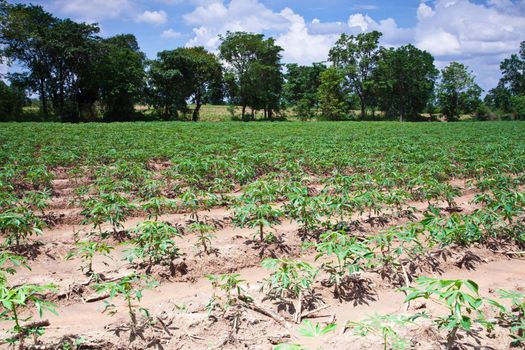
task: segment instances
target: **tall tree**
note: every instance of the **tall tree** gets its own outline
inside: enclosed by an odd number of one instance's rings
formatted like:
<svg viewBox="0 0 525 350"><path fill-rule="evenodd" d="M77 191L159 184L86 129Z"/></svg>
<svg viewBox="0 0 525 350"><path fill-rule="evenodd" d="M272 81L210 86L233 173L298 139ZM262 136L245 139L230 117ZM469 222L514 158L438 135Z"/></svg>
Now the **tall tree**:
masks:
<svg viewBox="0 0 525 350"><path fill-rule="evenodd" d="M202 47L194 47L192 48L179 48L175 50L160 52L156 61L152 62L149 73L149 79L151 95L153 103L161 112L164 118L177 117L179 112L188 112L186 101L191 100L196 104L192 114L192 120L197 121L199 117L199 112L202 105L205 101L208 91L220 84L222 77L222 72L220 64L214 54L208 52Z"/></svg>
<svg viewBox="0 0 525 350"><path fill-rule="evenodd" d="M382 51L381 58L378 63L374 78L378 103L387 114L399 116L399 120L416 119L427 105L432 95L436 78L439 72L434 65L434 59L432 55L425 51L420 50L412 45L407 45L394 49L386 49Z"/></svg>
<svg viewBox="0 0 525 350"><path fill-rule="evenodd" d="M62 20L54 17L39 6L18 4L10 5L4 2L0 7L0 44L2 48L1 55L6 57L11 61L15 61L28 70L25 79L30 89L40 95L43 114L47 115L51 111L50 104L56 114L68 121L77 121L87 118L92 118L94 114L93 106L98 97L98 93L95 64L100 56L99 39L96 35L99 30L97 25L74 22L68 19Z"/></svg>
<svg viewBox="0 0 525 350"><path fill-rule="evenodd" d="M319 108L318 90L321 83L320 74L326 70L326 66L321 63L315 63L310 66L300 66L296 64L290 64L286 65L285 82L283 88L283 98L286 104L294 107L298 115L303 118L313 117L315 109Z"/></svg>
<svg viewBox="0 0 525 350"><path fill-rule="evenodd" d="M193 47L191 48L182 48L178 49L182 55L186 55L188 59L184 61L191 65L189 71L191 76L187 78L191 85L189 97L195 105L192 114L192 121L198 121L201 107L208 97L213 96L212 94L217 93L217 89L220 87L222 79L222 68L216 56L206 50L202 47Z"/></svg>
<svg viewBox="0 0 525 350"><path fill-rule="evenodd" d="M320 85L318 91L318 97L320 105L320 111L322 116L331 120L338 120L342 118L342 116L348 112L348 104L346 98L349 94L344 89L344 75L337 67L330 67L322 72L320 75Z"/></svg>
<svg viewBox="0 0 525 350"><path fill-rule="evenodd" d="M0 121L5 121L14 120L21 115L23 106L26 102L26 97L24 91L19 88L14 84L8 85L2 80L0 78Z"/></svg>
<svg viewBox="0 0 525 350"><path fill-rule="evenodd" d="M506 59L501 62L500 67L502 73L502 77L500 82L504 87L508 88L512 95L525 95L525 40L520 45L520 50L518 54L513 54L510 58Z"/></svg>
<svg viewBox="0 0 525 350"><path fill-rule="evenodd" d="M264 39L264 35L241 32L229 32L221 39L221 44L219 48L221 58L228 63L227 83L229 88L231 102L238 103L242 106L242 119L247 121L246 112L246 106L252 107L252 119L254 108L263 108L271 116L273 110L278 108L282 87L281 63L280 65L282 48L276 45L273 38Z"/></svg>
<svg viewBox="0 0 525 350"><path fill-rule="evenodd" d="M331 49L329 53L329 61L343 72L346 84L349 89L358 96L360 102L361 118L364 119L366 115L366 109L370 100L372 92L373 78L374 71L380 58L380 51L379 40L382 35L379 31L358 34L357 36L352 35L342 34L335 44Z"/></svg>
<svg viewBox="0 0 525 350"><path fill-rule="evenodd" d="M102 45L103 55L97 65L98 75L100 83L100 95L102 104L104 108L104 118L109 121L126 121L133 120L135 115L135 105L140 102L144 94L145 66L145 55L140 50L136 39L134 35L129 34L125 35L119 35L102 40Z"/></svg>
<svg viewBox="0 0 525 350"><path fill-rule="evenodd" d="M46 48L48 33L50 29L58 20L48 13L40 6L31 5L27 6L21 4L11 5L3 0L0 4L0 56L6 57L10 62L16 61L23 67L29 70L26 79L29 88L39 94L41 102L42 112L45 115L49 114L50 108L49 104L48 87L51 76L49 67L50 61L49 53Z"/></svg>
<svg viewBox="0 0 525 350"><path fill-rule="evenodd" d="M468 67L458 62L451 62L449 66L445 67L441 72L441 80L438 89L438 97L441 110L449 122L457 120L460 114L465 113L471 113L475 111L481 101L480 97L482 90L475 82L475 78L472 72L468 72Z"/></svg>

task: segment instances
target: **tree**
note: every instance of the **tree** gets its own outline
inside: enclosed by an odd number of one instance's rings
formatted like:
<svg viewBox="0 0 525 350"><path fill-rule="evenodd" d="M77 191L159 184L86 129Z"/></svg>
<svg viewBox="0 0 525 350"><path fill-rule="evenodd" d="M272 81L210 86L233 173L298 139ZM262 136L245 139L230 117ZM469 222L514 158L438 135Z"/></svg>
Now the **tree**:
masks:
<svg viewBox="0 0 525 350"><path fill-rule="evenodd" d="M191 65L189 72L191 73L191 77L187 77L190 81L191 87L190 91L191 93L191 99L195 105L192 115L192 121L198 121L200 109L203 103L208 98L218 93L222 82L222 68L216 56L213 54L207 51L202 47L194 47L192 48L183 48L177 49L184 55L188 55L188 61Z"/></svg>
<svg viewBox="0 0 525 350"><path fill-rule="evenodd" d="M512 97L511 93L504 85L501 80L497 87L490 90L487 94L484 99L485 104L489 107L493 109L499 110L505 112L510 112L511 108L511 97Z"/></svg>
<svg viewBox="0 0 525 350"><path fill-rule="evenodd" d="M319 101L317 92L321 83L320 74L326 70L326 66L321 63L315 63L311 66L300 66L296 64L290 64L286 65L287 72L284 77L285 81L283 88L283 98L286 104L290 106L294 106L297 113L301 118L305 118L312 117L319 106Z"/></svg>
<svg viewBox="0 0 525 350"><path fill-rule="evenodd" d="M250 106L252 110L252 120L254 117L254 109L262 107L270 118L273 110L278 109L282 88L282 80L280 59L282 48L276 45L273 38L264 39L264 35L241 32L227 32L225 37L221 36L220 53L220 58L227 62L228 66L226 81L230 98L230 103L239 103L242 108L242 118L246 121L246 107Z"/></svg>
<svg viewBox="0 0 525 350"><path fill-rule="evenodd" d="M26 97L24 91L23 91L12 84L8 86L4 81L0 79L0 121L5 121L12 120L17 117L22 113L22 108L26 101Z"/></svg>
<svg viewBox="0 0 525 350"><path fill-rule="evenodd" d="M39 94L43 114L48 115L51 109L50 101L53 111L66 121L77 121L94 118L94 105L98 97L98 82L95 65L101 54L99 42L100 38L95 35L99 30L97 25L74 22L68 19L62 20L54 17L39 6L18 4L12 5L4 3L0 3L0 39L1 55L5 57L11 62L15 61L28 70L24 78L28 89Z"/></svg>
<svg viewBox="0 0 525 350"><path fill-rule="evenodd" d="M347 95L343 89L344 77L341 71L333 66L320 73L320 85L318 91L318 96L321 115L328 119L335 120L340 119L344 114L348 112L348 105L346 99L346 95Z"/></svg>
<svg viewBox="0 0 525 350"><path fill-rule="evenodd" d="M157 59L151 62L148 74L148 99L150 104L154 106L157 111L164 120L178 117L180 111L187 111L186 101L186 97L190 95L191 88L189 82L184 78L190 74L181 70L189 66L189 63L181 63L180 61L185 58L173 50L171 51L162 51L157 54Z"/></svg>
<svg viewBox="0 0 525 350"><path fill-rule="evenodd" d="M379 104L387 115L398 115L400 121L417 118L427 105L432 96L435 80L439 72L437 70L434 65L434 59L432 55L425 51L421 51L412 45L407 45L394 49L383 50L375 72L375 91L377 95Z"/></svg>
<svg viewBox="0 0 525 350"><path fill-rule="evenodd" d="M47 92L50 78L50 70L48 69L49 59L49 54L45 48L46 44L46 37L50 27L56 23L57 19L50 14L44 11L41 6L28 5L28 6L19 4L15 5L10 5L5 2L0 2L0 55L8 59L8 62L17 61L31 72L25 77L29 88L38 93L40 97L42 112L46 116L49 112L49 100Z"/></svg>
<svg viewBox="0 0 525 350"><path fill-rule="evenodd" d="M162 110L161 114L166 118L175 116L178 116L178 112L186 113L188 110L186 103L187 100L192 100L196 105L192 116L192 120L197 122L200 109L205 100L208 91L214 88L221 84L222 74L222 70L220 64L215 56L201 47L194 47L192 48L179 48L175 50L168 51L164 51L158 54L158 59L152 62L150 69L149 76L153 104Z"/></svg>
<svg viewBox="0 0 525 350"><path fill-rule="evenodd" d="M468 71L468 67L458 62L451 62L449 66L445 67L441 72L441 80L438 89L438 97L441 110L449 122L457 120L460 114L465 113L473 113L481 102L480 97L482 90L475 82L475 78L472 73Z"/></svg>
<svg viewBox="0 0 525 350"><path fill-rule="evenodd" d="M126 121L133 120L135 112L135 105L139 102L143 95L144 89L145 67L145 55L140 50L136 39L134 35L128 34L126 35L119 35L102 40L102 45L103 55L97 65L97 73L100 80L100 94L101 100L104 110L104 118L109 121Z"/></svg>
<svg viewBox="0 0 525 350"><path fill-rule="evenodd" d="M502 73L502 77L500 83L509 90L512 95L525 95L525 40L520 45L520 50L518 54L513 54L510 58L506 59L501 62L500 67Z"/></svg>
<svg viewBox="0 0 525 350"><path fill-rule="evenodd" d="M331 49L329 53L329 61L343 72L344 76L344 83L350 91L356 94L359 98L362 120L366 115L366 108L368 105L372 94L371 90L374 71L380 58L380 53L379 40L382 35L380 32L374 31L372 32L358 34L357 36L352 35L342 34L335 44Z"/></svg>

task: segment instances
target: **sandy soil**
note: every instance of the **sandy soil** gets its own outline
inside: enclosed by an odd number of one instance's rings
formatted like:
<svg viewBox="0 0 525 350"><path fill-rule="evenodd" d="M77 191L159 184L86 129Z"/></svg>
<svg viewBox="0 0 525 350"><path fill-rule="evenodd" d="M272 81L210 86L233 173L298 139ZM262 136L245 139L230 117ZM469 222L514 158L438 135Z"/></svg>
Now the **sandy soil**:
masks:
<svg viewBox="0 0 525 350"><path fill-rule="evenodd" d="M286 221L274 227L275 234L282 239L280 244L259 245L252 242L253 230L234 227L230 222L231 212L223 208L216 208L198 214L221 222L223 227L218 229L212 242L215 254L200 254L195 246L197 235L190 232L175 240L184 255L173 263L181 268L173 274L161 267L153 269L151 273L161 283L155 289L145 291L139 306L149 309L155 324L143 327L137 339L130 339L125 303L118 297L112 300L118 311L114 316L102 312L108 299L89 302L96 294L87 278L79 268L80 260L76 258L69 260L64 259L74 243L76 236L83 237L92 230L90 226L81 225L80 209L69 205L75 184L60 172L54 182L53 197L47 212L58 219L57 225L44 231L29 254L31 271L21 270L14 276L13 283L57 284L59 291L53 300L57 305L58 315L45 314L50 323L35 349L63 349L55 345L67 339L83 338L81 349L272 349L277 343L299 343L310 349L383 349L381 338L375 336L359 337L343 329L347 321L357 321L374 314L403 314L425 311L432 315L441 315L444 311L442 307L431 302L413 302L407 311L403 302L405 294L397 289L398 285L382 279L377 273L369 272L360 274L363 282L351 299L341 302L334 298L331 290L320 283L315 284L315 292L322 301L323 309L307 316L313 322L336 322L338 326L335 331L321 337L311 338L299 336L298 329L303 326L294 323L290 312L280 310L260 292L261 283L270 273L259 265L265 257L286 257L297 258L318 265L313 251L302 249L298 223ZM447 260L441 260L437 271L424 271L425 275L453 279L472 279L479 283L482 296L496 298L495 291L499 289L525 291L525 259L510 258L481 247L462 249L453 247L448 250ZM212 294L212 288L206 274L239 273L246 282L245 289L255 300L255 304L277 316L272 318L259 311L243 309L239 329L234 333L229 320L208 316L205 306ZM400 330L400 334L409 339L414 349L440 349L444 347L445 332L438 333L428 320L423 320L415 325ZM115 279L133 273L133 266L122 259L126 245L113 240L115 248L110 257L96 257L93 269L108 279ZM499 328L494 335L475 330L471 336L462 335L461 344L465 349L508 349L509 333ZM356 215L348 220L356 221L362 234L371 235L389 226L401 224L408 219L390 219L381 226L366 223L367 216ZM462 180L455 180L451 183L462 188L462 194L456 201L463 212L471 212L477 208L470 203L476 193ZM188 213L165 214L158 219L184 228L190 218ZM124 229L132 229L147 217L139 215L124 222ZM423 202L405 203L422 212L428 204ZM475 257L467 267L461 266L466 256ZM8 325L5 321L0 327L4 332Z"/></svg>

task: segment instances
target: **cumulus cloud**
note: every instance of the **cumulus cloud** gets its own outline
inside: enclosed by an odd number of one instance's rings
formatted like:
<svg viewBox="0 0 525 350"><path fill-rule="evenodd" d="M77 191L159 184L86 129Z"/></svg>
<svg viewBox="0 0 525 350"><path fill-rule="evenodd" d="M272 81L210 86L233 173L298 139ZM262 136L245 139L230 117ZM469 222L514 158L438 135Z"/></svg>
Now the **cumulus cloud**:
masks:
<svg viewBox="0 0 525 350"><path fill-rule="evenodd" d="M168 18L167 13L163 10L156 11L152 11L146 10L141 14L135 17L135 21L139 23L145 23L149 24L158 25L166 23Z"/></svg>
<svg viewBox="0 0 525 350"><path fill-rule="evenodd" d="M397 46L410 43L433 54L436 58L436 64L441 68L452 60L458 60L470 66L475 72L481 85L485 88L494 87L499 77L499 61L518 50L519 42L525 39L525 0L489 0L485 3L479 3L472 0L444 0L422 1L413 15L417 20L415 26L408 28L400 27L393 18L376 19L365 13L360 13L367 8L356 9L348 15L346 22L324 22L318 19L306 22L304 18L289 8L273 11L257 0L194 0L200 4L193 11L183 16L185 23L192 27L193 37L188 41L187 46L202 45L214 51L219 43L218 35L230 31L243 31L263 33L273 36L278 44L284 48L283 56L285 62L298 62L304 64L326 60L330 48L342 32L353 34L375 30L383 32L382 44L386 46Z"/></svg>
<svg viewBox="0 0 525 350"><path fill-rule="evenodd" d="M413 41L415 45L430 52L436 57L438 64L445 65L451 60L458 60L470 66L474 71L481 86L487 90L496 84L499 76L499 62L504 58L517 51L521 40L525 39L525 22L523 18L525 1L490 0L486 5L472 2L468 0L437 0L430 6L424 3L420 4L417 12L418 22L415 28Z"/></svg>
<svg viewBox="0 0 525 350"><path fill-rule="evenodd" d="M108 19L116 18L132 10L134 4L129 0L92 0L88 1L84 0L54 0L50 6L53 10L58 12L64 15L90 22L96 22Z"/></svg>
<svg viewBox="0 0 525 350"><path fill-rule="evenodd" d="M164 30L161 35L162 38L177 38L181 36L183 34L181 33L176 31L170 28L171 29Z"/></svg>

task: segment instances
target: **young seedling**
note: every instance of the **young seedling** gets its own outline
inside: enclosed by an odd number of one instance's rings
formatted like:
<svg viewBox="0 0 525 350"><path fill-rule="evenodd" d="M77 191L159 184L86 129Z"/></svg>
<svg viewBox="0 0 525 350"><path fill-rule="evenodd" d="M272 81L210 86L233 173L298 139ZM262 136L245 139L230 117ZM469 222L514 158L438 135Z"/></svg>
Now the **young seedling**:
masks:
<svg viewBox="0 0 525 350"><path fill-rule="evenodd" d="M236 222L239 227L243 227L256 228L258 231L260 241L264 242L266 238L264 230L265 227L270 227L281 222L280 219L284 214L278 209L274 208L269 204L261 204L252 202L241 207L236 210L234 216L234 222ZM268 239L272 237L269 236Z"/></svg>
<svg viewBox="0 0 525 350"><path fill-rule="evenodd" d="M246 281L240 278L240 274L224 274L222 275L207 275L207 279L211 281L214 292L206 306L209 314L217 310L219 310L224 318L227 313L231 313L232 319L232 328L236 331L238 330L240 321L244 307L243 304L252 302L252 298L247 294L242 286Z"/></svg>
<svg viewBox="0 0 525 350"><path fill-rule="evenodd" d="M261 266L274 271L269 278L265 279L262 288L270 298L277 299L285 301L289 299L296 300L295 305L295 313L294 318L297 323L301 323L303 298L306 293L311 290L317 274L317 270L309 264L305 262L287 259L266 259L261 262Z"/></svg>
<svg viewBox="0 0 525 350"><path fill-rule="evenodd" d="M409 324L413 324L418 317L424 317L427 315L419 314L409 316L397 315L376 315L378 314L371 316L359 322L350 321L346 324L345 329L351 329L354 334L363 337L372 334L381 337L383 342L383 349L402 350L411 348L410 343L404 338L399 335L396 329L401 328L406 328Z"/></svg>
<svg viewBox="0 0 525 350"><path fill-rule="evenodd" d="M335 323L330 323L323 327L320 323L313 324L310 320L303 320L303 327L298 330L299 334L306 337L317 337L325 335L336 330L337 324Z"/></svg>
<svg viewBox="0 0 525 350"><path fill-rule="evenodd" d="M448 315L438 318L434 321L440 329L442 328L448 331L446 349L451 349L457 337L457 331L462 330L467 332L471 331L472 323L476 322L485 327L490 329L491 325L484 318L481 308L485 300L479 296L479 286L474 282L470 280L444 280L425 277L421 277L416 280L416 286L408 288L401 288L409 293L406 297L405 302L409 302L421 298L434 300L448 309Z"/></svg>
<svg viewBox="0 0 525 350"><path fill-rule="evenodd" d="M188 226L189 232L198 232L197 243L194 245L198 248L202 247L203 253L210 254L215 250L212 248L212 241L216 236L211 233L215 231L215 227L213 226L202 223L193 223Z"/></svg>
<svg viewBox="0 0 525 350"><path fill-rule="evenodd" d="M80 268L83 273L87 276L93 277L96 280L98 280L99 274L93 271L93 260L95 255L99 254L103 256L111 258L110 253L114 248L102 242L95 242L87 241L83 242L76 242L76 249L74 249L67 254L65 258L66 260L70 260L74 257L79 256L83 264Z"/></svg>
<svg viewBox="0 0 525 350"><path fill-rule="evenodd" d="M5 246L10 247L14 244L15 249L19 252L22 243L28 240L29 237L42 234L42 229L45 223L40 219L29 209L21 207L17 207L6 211L0 214L0 232L5 238Z"/></svg>
<svg viewBox="0 0 525 350"><path fill-rule="evenodd" d="M163 197L152 197L142 204L141 208L148 213L148 220L158 221L159 216L167 211L175 208L177 204L173 200Z"/></svg>
<svg viewBox="0 0 525 350"><path fill-rule="evenodd" d="M350 280L353 275L364 267L369 265L374 257L373 251L363 242L361 242L355 237L348 235L344 232L336 231L328 232L321 235L319 243L312 244L318 252L315 260L325 257L330 257L335 256L336 260L325 263L323 263L321 269L325 271L329 276L328 283L334 286L334 296L339 299L344 293L344 287Z"/></svg>
<svg viewBox="0 0 525 350"><path fill-rule="evenodd" d="M116 281L100 283L95 285L94 287L97 292L101 294L108 293L111 300L116 296L120 295L124 298L127 310L130 320L130 331L133 338L137 333L138 320L137 319L137 311L142 313L149 318L149 311L134 304L140 302L143 296L143 290L152 289L157 286L157 282L149 276L137 274L134 273ZM112 316L117 312L117 306L106 301L103 312L109 312Z"/></svg>
<svg viewBox="0 0 525 350"><path fill-rule="evenodd" d="M154 221L146 221L139 224L135 230L136 235L130 242L135 246L126 250L126 258L129 262L133 262L138 258L142 264L146 266L146 272L149 272L154 265L158 264L170 266L175 258L180 256L179 250L173 238L182 236L176 227L164 222Z"/></svg>
<svg viewBox="0 0 525 350"><path fill-rule="evenodd" d="M122 223L128 218L136 207L125 197L117 193L100 193L99 197L92 197L82 203L84 208L80 213L85 216L85 218L82 223L85 224L92 224L95 229L98 229L100 235L103 237L107 234L102 231L102 226L105 222L111 224L114 236L117 236L118 230L123 227Z"/></svg>
<svg viewBox="0 0 525 350"><path fill-rule="evenodd" d="M0 320L7 321L14 321L14 326L8 331L16 336L6 339L7 342L13 344L18 343L21 350L24 349L24 339L34 330L22 325L22 322L26 322L32 319L32 317L21 317L20 315L25 311L31 311L31 306L35 307L41 319L45 310L58 315L55 310L56 306L52 303L43 299L42 294L54 292L58 289L53 285L46 285L42 286L27 284L22 286L11 287L4 285L0 285L0 301L4 309L0 314Z"/></svg>
<svg viewBox="0 0 525 350"><path fill-rule="evenodd" d="M517 348L525 345L525 294L523 293L512 291L499 290L497 291L501 298L511 300L511 306L510 310L504 309L501 316L502 320L510 329L511 333L510 335L513 340L511 346Z"/></svg>

